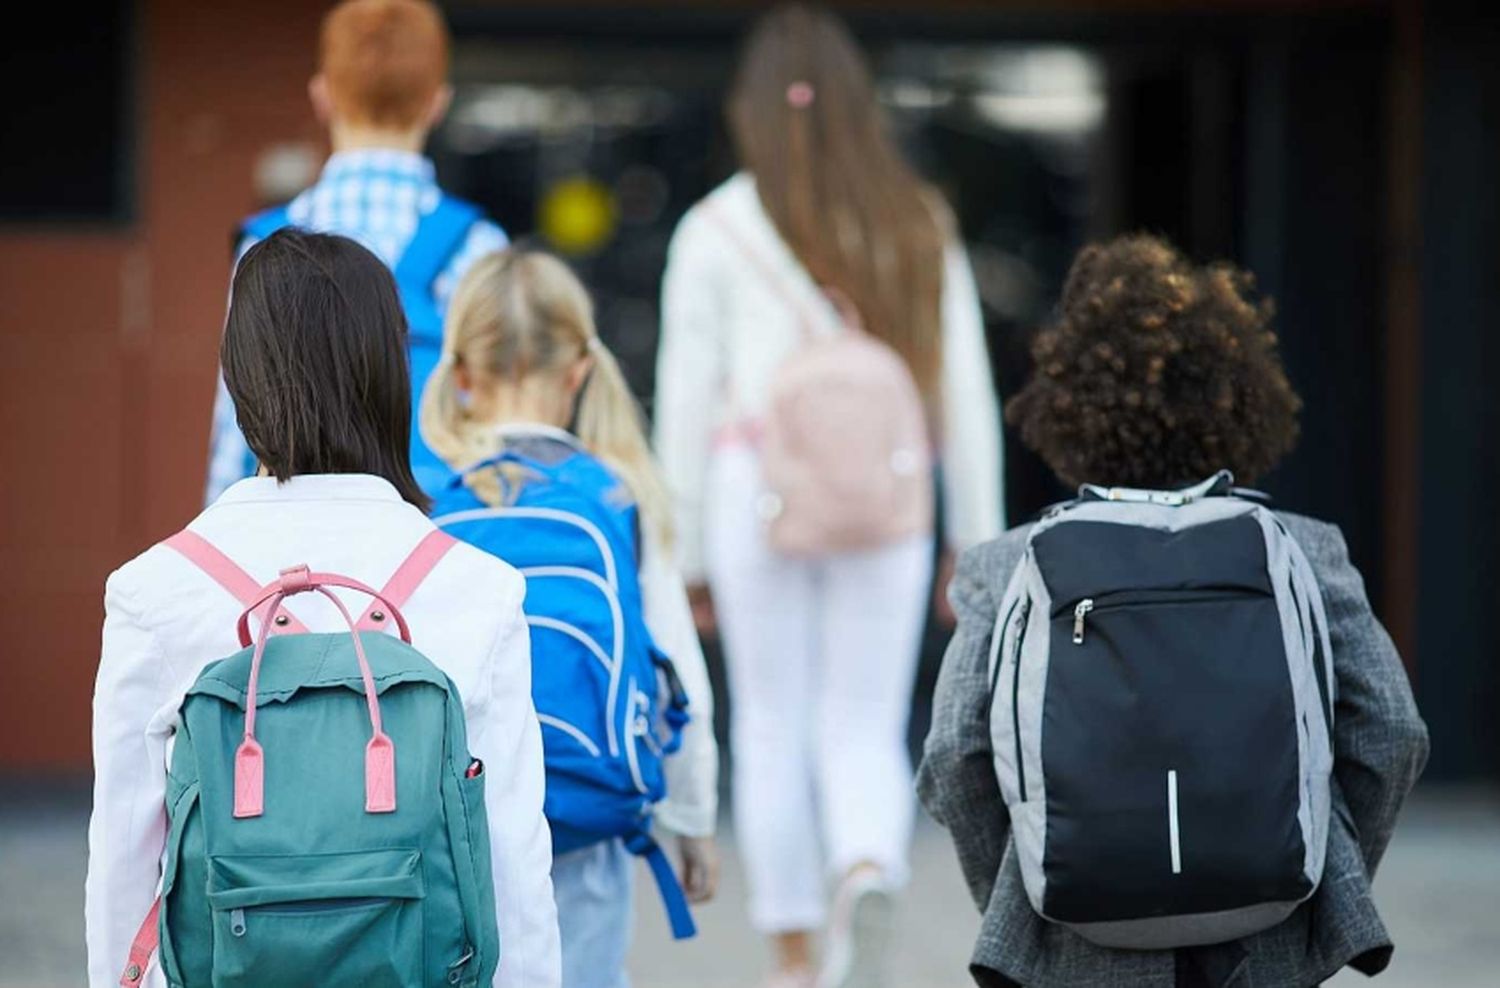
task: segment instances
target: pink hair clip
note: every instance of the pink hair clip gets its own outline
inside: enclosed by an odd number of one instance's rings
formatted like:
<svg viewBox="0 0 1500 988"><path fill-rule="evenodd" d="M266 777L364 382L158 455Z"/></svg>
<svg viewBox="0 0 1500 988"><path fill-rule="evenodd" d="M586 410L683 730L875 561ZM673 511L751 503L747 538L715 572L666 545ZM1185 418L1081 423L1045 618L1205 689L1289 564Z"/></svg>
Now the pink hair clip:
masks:
<svg viewBox="0 0 1500 988"><path fill-rule="evenodd" d="M806 81L795 81L788 86L786 92L786 99L789 105L796 109L805 109L813 103L815 98L815 91L812 85Z"/></svg>

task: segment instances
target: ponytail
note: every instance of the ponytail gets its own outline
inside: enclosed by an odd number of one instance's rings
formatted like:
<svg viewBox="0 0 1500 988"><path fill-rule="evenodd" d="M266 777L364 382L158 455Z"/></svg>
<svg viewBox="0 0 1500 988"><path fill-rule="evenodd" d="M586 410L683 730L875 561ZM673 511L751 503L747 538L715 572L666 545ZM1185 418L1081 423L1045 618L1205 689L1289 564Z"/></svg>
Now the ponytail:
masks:
<svg viewBox="0 0 1500 988"><path fill-rule="evenodd" d="M580 393L576 416L576 432L583 445L617 472L638 505L644 530L665 546L673 540L670 500L646 439L642 414L614 356L597 336L592 336L587 347L594 361L592 370Z"/></svg>

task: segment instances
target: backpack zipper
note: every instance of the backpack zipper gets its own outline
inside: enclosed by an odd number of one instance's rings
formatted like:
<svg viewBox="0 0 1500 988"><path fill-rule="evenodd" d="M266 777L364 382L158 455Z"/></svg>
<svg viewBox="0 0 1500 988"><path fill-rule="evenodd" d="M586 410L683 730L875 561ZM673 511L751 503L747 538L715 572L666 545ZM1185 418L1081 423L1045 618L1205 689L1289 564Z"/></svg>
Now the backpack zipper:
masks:
<svg viewBox="0 0 1500 988"><path fill-rule="evenodd" d="M1029 597L1022 605L1012 648L1013 668L1012 699L1012 708L1015 760L1020 801L1025 802L1027 798L1027 790L1019 720L1019 692L1020 662L1026 624L1029 616L1030 602Z"/></svg>
<svg viewBox="0 0 1500 988"><path fill-rule="evenodd" d="M1083 645L1085 636L1085 625L1086 617L1094 609L1094 602L1092 598L1084 598L1075 606L1072 639L1073 645Z"/></svg>
<svg viewBox="0 0 1500 988"><path fill-rule="evenodd" d="M1112 591L1095 598L1090 597L1079 600L1073 609L1072 644L1083 645L1085 641L1087 617L1092 613L1126 607L1137 608L1201 603L1222 600L1229 597L1264 597L1271 596L1264 591L1242 587L1226 586L1222 587L1204 587L1181 590L1176 589ZM1053 615L1066 614L1066 607Z"/></svg>
<svg viewBox="0 0 1500 988"><path fill-rule="evenodd" d="M649 791L642 774L635 740L650 729L644 716L638 716L637 709L640 694L636 687L635 679L631 679L628 684L627 713L626 719L627 737L625 745L628 767L633 781L639 792L645 795Z"/></svg>

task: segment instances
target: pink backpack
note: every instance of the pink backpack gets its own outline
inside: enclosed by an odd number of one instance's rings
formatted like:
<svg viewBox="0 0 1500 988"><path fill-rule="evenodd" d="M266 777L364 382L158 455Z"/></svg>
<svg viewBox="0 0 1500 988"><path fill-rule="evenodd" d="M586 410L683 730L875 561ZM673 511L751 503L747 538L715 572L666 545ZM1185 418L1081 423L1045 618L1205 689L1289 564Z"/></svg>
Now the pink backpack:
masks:
<svg viewBox="0 0 1500 988"><path fill-rule="evenodd" d="M763 503L773 549L787 555L809 557L874 547L930 530L933 522L933 486L931 444L921 394L906 362L892 347L866 332L852 302L835 290L823 289L842 327L830 335L815 334L816 321L830 318L799 301L772 265L745 240L721 214L711 214L761 274L799 310L802 343L776 371L761 432L761 465L767 492Z"/></svg>

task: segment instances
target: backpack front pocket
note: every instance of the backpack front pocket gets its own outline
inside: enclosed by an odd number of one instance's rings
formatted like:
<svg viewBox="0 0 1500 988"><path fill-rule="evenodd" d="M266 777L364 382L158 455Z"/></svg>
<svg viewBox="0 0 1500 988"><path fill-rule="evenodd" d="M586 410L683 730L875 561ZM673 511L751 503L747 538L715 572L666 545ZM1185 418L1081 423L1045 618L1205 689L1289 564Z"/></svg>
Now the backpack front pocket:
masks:
<svg viewBox="0 0 1500 988"><path fill-rule="evenodd" d="M213 912L213 982L216 988L276 985L280 988L403 988L424 983L422 898L424 893L418 850L385 849L369 851L305 855L225 855L210 858L209 902Z"/></svg>
<svg viewBox="0 0 1500 988"><path fill-rule="evenodd" d="M1212 587L1187 590L1126 591L1062 603L1054 609L1042 741L1047 810L1045 839L1046 917L1070 923L1104 923L1143 918L1220 913L1265 903L1298 901L1312 890L1303 873L1298 727L1281 617L1273 595Z"/></svg>

